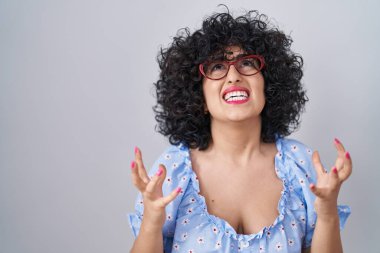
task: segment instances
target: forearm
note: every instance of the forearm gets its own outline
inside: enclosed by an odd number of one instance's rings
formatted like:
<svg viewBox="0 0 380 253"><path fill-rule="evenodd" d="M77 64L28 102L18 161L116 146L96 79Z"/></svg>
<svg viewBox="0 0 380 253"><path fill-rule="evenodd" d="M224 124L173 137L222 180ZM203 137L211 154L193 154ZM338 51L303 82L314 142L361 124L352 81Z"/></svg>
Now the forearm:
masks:
<svg viewBox="0 0 380 253"><path fill-rule="evenodd" d="M160 227L153 227L148 224L144 223L144 219L143 221L140 230L139 235L138 235L130 252L133 253L163 253L163 241L162 228Z"/></svg>
<svg viewBox="0 0 380 253"><path fill-rule="evenodd" d="M339 223L339 217L337 213L335 215L327 217L318 217L312 241L311 249L311 253L343 253L342 245L341 241Z"/></svg>

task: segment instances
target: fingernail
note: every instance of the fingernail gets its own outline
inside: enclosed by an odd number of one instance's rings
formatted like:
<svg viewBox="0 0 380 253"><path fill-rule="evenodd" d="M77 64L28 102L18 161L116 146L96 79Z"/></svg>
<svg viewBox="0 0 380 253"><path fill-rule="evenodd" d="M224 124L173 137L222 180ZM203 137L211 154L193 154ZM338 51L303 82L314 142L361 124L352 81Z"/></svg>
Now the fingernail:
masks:
<svg viewBox="0 0 380 253"><path fill-rule="evenodd" d="M347 151L345 155L347 159L351 159L349 152Z"/></svg>
<svg viewBox="0 0 380 253"><path fill-rule="evenodd" d="M177 193L181 192L182 188L181 190L181 187L178 187L176 190Z"/></svg>
<svg viewBox="0 0 380 253"><path fill-rule="evenodd" d="M333 170L333 171L336 175L338 171L336 167L334 167Z"/></svg>
<svg viewBox="0 0 380 253"><path fill-rule="evenodd" d="M134 149L134 153L137 154L138 153L138 149L137 145Z"/></svg>
<svg viewBox="0 0 380 253"><path fill-rule="evenodd" d="M340 144L341 143L336 137L334 140L336 144Z"/></svg>
<svg viewBox="0 0 380 253"><path fill-rule="evenodd" d="M156 176L161 176L163 172L163 168L162 170L161 166L156 174Z"/></svg>
<svg viewBox="0 0 380 253"><path fill-rule="evenodd" d="M132 161L130 167L131 165L131 169L134 169L135 167L135 161Z"/></svg>
<svg viewBox="0 0 380 253"><path fill-rule="evenodd" d="M315 188L315 185L314 184L310 184L310 188L313 189Z"/></svg>

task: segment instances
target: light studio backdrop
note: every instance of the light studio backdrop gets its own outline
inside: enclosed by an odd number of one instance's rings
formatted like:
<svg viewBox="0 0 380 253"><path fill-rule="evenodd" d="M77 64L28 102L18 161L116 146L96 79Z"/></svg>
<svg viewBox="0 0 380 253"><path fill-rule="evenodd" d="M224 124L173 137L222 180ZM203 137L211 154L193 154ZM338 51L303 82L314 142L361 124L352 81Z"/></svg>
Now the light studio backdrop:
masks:
<svg viewBox="0 0 380 253"><path fill-rule="evenodd" d="M106 252L121 253L129 252L133 239L125 214L132 211L137 191L131 183L129 164L133 158L133 151L135 144L142 149L147 167L151 166L153 162L168 144L167 140L154 131L155 122L152 107L155 103L152 84L158 77L157 53L161 45L166 47L179 28L188 27L193 31L200 27L202 18L214 12L225 10L217 4L226 3L233 14L242 14L246 10L256 9L270 17L274 23L294 39L293 50L305 57L304 82L310 99L302 118L301 129L291 136L320 151L324 163L330 167L336 155L332 138L337 137L343 141L354 159L354 172L341 190L339 203L351 205L352 213L342 234L345 253L380 252L378 245L380 204L378 186L380 170L378 163L379 118L380 52L380 5L378 1L242 1L184 1L70 0L66 1L34 0L0 0L0 253L102 253Z"/></svg>

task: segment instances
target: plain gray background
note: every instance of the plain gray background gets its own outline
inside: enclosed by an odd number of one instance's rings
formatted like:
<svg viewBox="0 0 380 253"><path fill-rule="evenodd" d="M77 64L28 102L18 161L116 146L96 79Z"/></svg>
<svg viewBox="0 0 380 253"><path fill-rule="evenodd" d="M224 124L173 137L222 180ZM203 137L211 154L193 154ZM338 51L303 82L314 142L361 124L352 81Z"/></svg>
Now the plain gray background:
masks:
<svg viewBox="0 0 380 253"><path fill-rule="evenodd" d="M200 27L202 18L214 12L225 10L218 3L227 3L232 13L242 14L244 10L256 9L266 14L284 31L294 37L293 50L301 54L305 61L304 81L310 100L303 116L300 130L291 136L320 151L324 163L330 167L335 158L333 137L341 138L354 159L354 173L341 189L339 203L351 205L352 213L342 234L345 253L380 252L378 245L380 204L378 195L379 169L377 165L379 130L379 93L380 19L378 13L380 6L378 1L203 1L144 1L98 0L34 1L0 0L0 253L72 253L129 252L133 239L125 214L132 211L137 192L131 183L129 166L135 144L143 150L146 165L149 167L167 144L166 140L154 131L155 121L151 108L154 104L152 85L158 75L158 67L155 59L160 46L167 46L179 28L190 27L192 31Z"/></svg>

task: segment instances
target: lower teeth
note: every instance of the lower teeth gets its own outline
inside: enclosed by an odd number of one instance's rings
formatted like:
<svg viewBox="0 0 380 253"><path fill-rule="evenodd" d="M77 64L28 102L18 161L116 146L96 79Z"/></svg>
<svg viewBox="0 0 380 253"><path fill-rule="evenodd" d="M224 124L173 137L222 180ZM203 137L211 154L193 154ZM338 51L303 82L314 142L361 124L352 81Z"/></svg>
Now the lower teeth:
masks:
<svg viewBox="0 0 380 253"><path fill-rule="evenodd" d="M244 100L247 98L245 97L234 97L227 99L228 103L230 101L237 101Z"/></svg>

